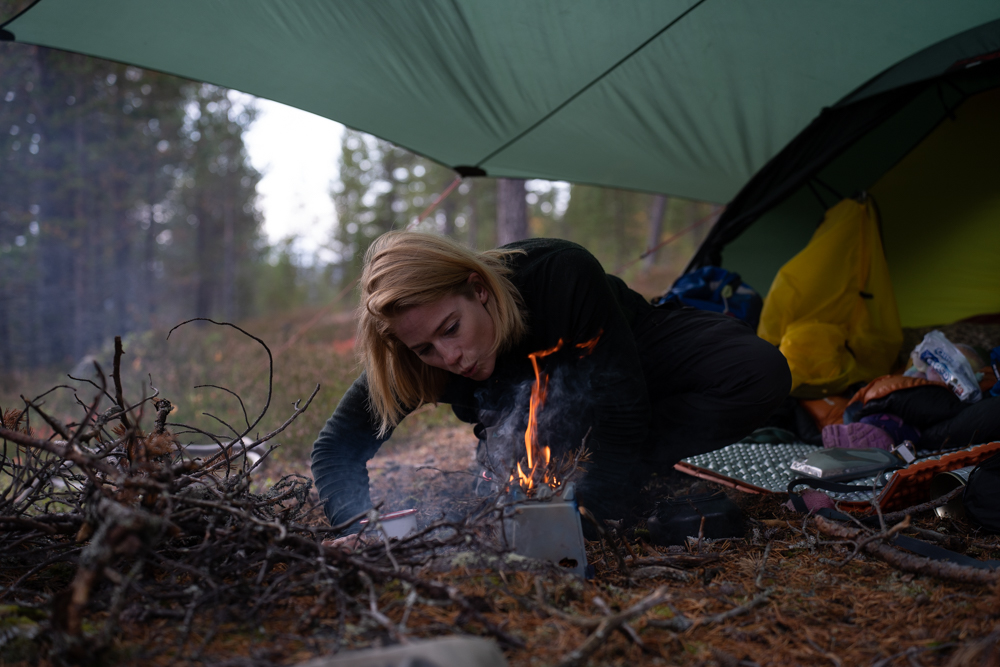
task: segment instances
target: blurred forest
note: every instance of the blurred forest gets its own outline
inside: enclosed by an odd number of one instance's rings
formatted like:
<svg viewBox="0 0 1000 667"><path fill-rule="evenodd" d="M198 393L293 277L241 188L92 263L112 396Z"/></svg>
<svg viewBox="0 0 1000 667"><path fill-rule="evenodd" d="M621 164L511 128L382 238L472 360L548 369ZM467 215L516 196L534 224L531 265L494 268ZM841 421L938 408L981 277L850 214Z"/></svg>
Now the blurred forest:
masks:
<svg viewBox="0 0 1000 667"><path fill-rule="evenodd" d="M260 177L248 163L241 137L253 120L254 107L235 105L226 90L110 62L40 48L3 44L0 53L0 129L0 368L32 367L78 359L113 335L149 329L192 316L244 317L255 310L255 266L262 262L261 215L255 205L255 186Z"/></svg>
<svg viewBox="0 0 1000 667"><path fill-rule="evenodd" d="M341 136L338 180L330 185L338 219L329 221L326 261L294 251L294 238L269 243L262 230L263 215L256 192L261 176L252 166L243 140L256 115L253 97L122 64L22 44L0 44L0 376L43 367L69 369L87 355L107 347L113 336L163 329L192 316L241 321L337 302L339 310L349 309L363 253L374 238L385 231L413 226L446 234L482 250L524 235L566 237L591 249L610 271L617 271L647 296L665 291L703 237L719 208L706 204L641 193L562 183L475 178L456 183L454 171L374 137L348 128ZM655 254L638 262L644 251L681 230L708 220ZM417 225L419 216L451 186L455 188Z"/></svg>

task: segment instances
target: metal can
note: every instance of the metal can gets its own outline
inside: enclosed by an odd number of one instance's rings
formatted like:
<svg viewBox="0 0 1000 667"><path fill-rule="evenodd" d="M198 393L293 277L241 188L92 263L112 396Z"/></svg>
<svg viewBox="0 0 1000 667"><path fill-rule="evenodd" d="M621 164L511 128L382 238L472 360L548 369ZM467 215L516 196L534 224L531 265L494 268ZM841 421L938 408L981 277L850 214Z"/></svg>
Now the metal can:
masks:
<svg viewBox="0 0 1000 667"><path fill-rule="evenodd" d="M931 481L930 493L931 501L941 497L957 488L966 486L970 475L976 466L968 466L939 474ZM962 518L966 516L961 493L946 504L935 508L936 515L943 518Z"/></svg>

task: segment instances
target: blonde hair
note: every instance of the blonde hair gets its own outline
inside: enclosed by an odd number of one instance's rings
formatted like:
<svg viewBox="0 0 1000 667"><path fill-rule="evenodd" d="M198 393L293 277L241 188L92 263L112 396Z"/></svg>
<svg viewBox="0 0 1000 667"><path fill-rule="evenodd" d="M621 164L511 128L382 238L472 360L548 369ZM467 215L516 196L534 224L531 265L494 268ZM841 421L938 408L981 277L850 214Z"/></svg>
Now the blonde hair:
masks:
<svg viewBox="0 0 1000 667"><path fill-rule="evenodd" d="M521 296L508 278L511 272L508 263L511 256L525 251L496 249L484 252L475 252L446 237L422 232L399 231L387 233L376 239L366 252L360 281L361 293L358 316L357 348L367 375L370 407L379 420L379 435L383 436L401 420L408 410L439 400L450 375L447 371L429 366L395 337L390 329L390 319L410 307L431 303L454 294L473 295L469 277L475 272L490 295L485 307L493 322L495 335L490 353L501 353L522 338L527 329Z"/></svg>

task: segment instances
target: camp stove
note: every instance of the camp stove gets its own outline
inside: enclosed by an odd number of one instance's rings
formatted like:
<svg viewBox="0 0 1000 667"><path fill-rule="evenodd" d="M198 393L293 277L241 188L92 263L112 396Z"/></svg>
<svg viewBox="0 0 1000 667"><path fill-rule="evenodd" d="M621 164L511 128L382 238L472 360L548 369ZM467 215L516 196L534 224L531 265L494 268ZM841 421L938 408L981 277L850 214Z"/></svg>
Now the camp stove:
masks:
<svg viewBox="0 0 1000 667"><path fill-rule="evenodd" d="M529 558L551 562L582 578L587 575L587 563L580 514L575 497L575 485L571 482L565 485L561 493L540 493L530 500L517 486L508 494L503 514L503 537L507 547L513 549L514 553Z"/></svg>

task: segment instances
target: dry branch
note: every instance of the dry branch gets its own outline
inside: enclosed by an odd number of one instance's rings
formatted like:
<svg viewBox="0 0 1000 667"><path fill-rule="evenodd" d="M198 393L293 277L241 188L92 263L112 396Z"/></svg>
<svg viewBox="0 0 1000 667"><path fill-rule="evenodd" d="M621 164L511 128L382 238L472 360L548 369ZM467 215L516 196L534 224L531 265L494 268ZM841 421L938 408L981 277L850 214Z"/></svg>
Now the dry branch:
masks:
<svg viewBox="0 0 1000 667"><path fill-rule="evenodd" d="M943 506L959 495L964 492L964 487L961 486L933 500L894 512L883 515L882 520L886 522L896 522L900 521L906 516L915 516L916 514Z"/></svg>
<svg viewBox="0 0 1000 667"><path fill-rule="evenodd" d="M649 619L648 624L654 627L669 629L678 632L683 632L696 627L716 624L747 613L753 609L767 601L774 590L769 588L756 596L748 602L721 613L697 618L692 620L688 618L673 608L674 617L669 619Z"/></svg>
<svg viewBox="0 0 1000 667"><path fill-rule="evenodd" d="M983 584L997 584L1000 577L996 571L968 567L945 561L939 561L907 553L876 541L864 541L863 545L859 540L863 535L862 531L817 516L814 523L820 531L826 535L852 541L858 541L864 551L903 571L932 576L957 582Z"/></svg>
<svg viewBox="0 0 1000 667"><path fill-rule="evenodd" d="M630 641L636 645L642 650L659 656L659 652L649 648L642 640L634 628L628 622L624 622L616 629ZM599 609L604 616L609 617L614 615L613 611L601 597L595 596L592 601L595 606Z"/></svg>
<svg viewBox="0 0 1000 667"><path fill-rule="evenodd" d="M3 594L19 595L27 591L22 585L57 564L70 562L75 568L66 588L53 594L37 588L32 595L49 611L43 634L55 661L75 661L86 655L97 655L115 639L122 610L131 609L139 622L153 617L177 618L178 651L191 640L199 619L223 609L229 619L257 624L259 616L295 597L316 598L299 624L307 627L326 604L369 619L396 641L404 641L405 624L416 606L446 606L459 610L461 617L509 646L523 646L523 642L486 617L475 600L421 568L444 551L490 544L484 521L497 512L492 501L461 521L439 521L396 543L374 543L354 553L324 547L323 538L343 527L322 528L304 523L316 508L310 497L311 479L287 474L265 493L251 493L250 475L255 468L245 458L234 467L232 447L249 450L275 438L309 407L319 387L275 428L244 447L242 433L227 444L191 425L167 423L173 403L158 398L148 436L141 431L142 412L126 415L149 398L129 408L122 391L120 340L115 349L114 395L98 384L99 395L90 402L76 401L85 413L80 423L65 425L42 410L39 398L24 405L47 422L64 440L44 440L20 427L20 416L0 424L0 444L17 450L0 458L0 467L16 481L0 498L0 542L9 566L24 571ZM207 435L221 447L207 463L188 460L175 448L172 427ZM410 592L403 620L397 626L378 599L388 586L402 585ZM248 432L263 419L266 408L252 421L239 400ZM123 422L113 437L102 428L112 419ZM357 586L340 585L353 577L363 582L362 593L352 592ZM96 618L104 618L97 633L83 631ZM63 536L75 533L84 544L78 547Z"/></svg>
<svg viewBox="0 0 1000 667"><path fill-rule="evenodd" d="M699 555L691 554L671 554L652 557L642 557L636 558L626 557L625 561L627 565L635 567L656 566L664 566L678 568L685 568L690 569L702 567L720 560L721 556L717 554L703 554Z"/></svg>
<svg viewBox="0 0 1000 667"><path fill-rule="evenodd" d="M566 655L560 663L560 667L573 667L583 664L608 638L615 631L628 621L665 602L670 598L666 587L660 587L652 593L633 606L614 615L603 618L598 625L596 630L576 649Z"/></svg>

